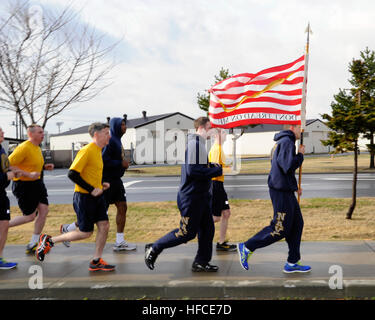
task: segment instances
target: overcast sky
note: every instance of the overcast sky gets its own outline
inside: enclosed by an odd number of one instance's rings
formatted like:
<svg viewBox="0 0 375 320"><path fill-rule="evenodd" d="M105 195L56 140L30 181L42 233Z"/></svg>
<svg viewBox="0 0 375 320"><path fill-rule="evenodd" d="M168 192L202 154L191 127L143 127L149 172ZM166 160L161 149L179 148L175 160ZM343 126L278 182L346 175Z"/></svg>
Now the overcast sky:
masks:
<svg viewBox="0 0 375 320"><path fill-rule="evenodd" d="M99 120L104 121L107 116L121 116L125 113L131 118L140 117L143 109L150 115L179 111L193 118L205 114L197 107L196 94L210 88L221 67L227 68L233 74L248 72L253 73L266 68L291 62L303 54L306 42L305 29L309 20L314 34L310 37L310 56L307 93L307 119L318 118L321 113L330 113L330 104L338 88L348 88L348 64L354 58L359 57L360 51L368 47L375 51L374 23L375 19L375 0L332 0L328 1L296 0L141 0L72 0L72 8L80 12L80 18L107 35L109 41L121 40L114 53L118 62L111 75L114 83L93 100L84 104L76 104L74 108L51 119L46 129L50 133L57 133L56 121L64 122L61 128L63 132ZM15 136L15 129L9 125L15 116L8 112L0 111L1 120L0 124L6 132L6 136ZM67 0L39 0L32 3L59 9L66 5Z"/></svg>

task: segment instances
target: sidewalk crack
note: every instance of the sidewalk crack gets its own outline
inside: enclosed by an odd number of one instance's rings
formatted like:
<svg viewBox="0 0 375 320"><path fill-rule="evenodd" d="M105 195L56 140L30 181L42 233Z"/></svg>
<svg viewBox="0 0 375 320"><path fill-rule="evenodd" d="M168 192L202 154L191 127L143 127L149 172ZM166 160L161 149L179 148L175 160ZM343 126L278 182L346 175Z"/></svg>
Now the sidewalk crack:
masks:
<svg viewBox="0 0 375 320"><path fill-rule="evenodd" d="M366 242L368 241L364 241L365 245L373 252L375 253L375 248L374 248L368 243Z"/></svg>

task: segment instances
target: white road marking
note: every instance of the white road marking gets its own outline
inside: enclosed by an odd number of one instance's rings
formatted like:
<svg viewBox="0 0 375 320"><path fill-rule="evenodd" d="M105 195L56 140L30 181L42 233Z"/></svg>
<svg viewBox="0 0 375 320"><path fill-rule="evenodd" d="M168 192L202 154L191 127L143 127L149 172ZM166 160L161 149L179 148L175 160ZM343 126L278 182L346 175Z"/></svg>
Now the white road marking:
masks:
<svg viewBox="0 0 375 320"><path fill-rule="evenodd" d="M130 187L126 189L129 190L143 190L160 189L177 189L180 187L178 186L169 186L163 187L163 186L161 187Z"/></svg>
<svg viewBox="0 0 375 320"><path fill-rule="evenodd" d="M123 183L125 188L128 188L132 185L136 183L142 182L142 180L133 180L135 181L131 181L124 183Z"/></svg>
<svg viewBox="0 0 375 320"><path fill-rule="evenodd" d="M147 187L131 187L127 189L130 190L139 190L164 189L177 189L180 187L178 186L159 186L153 187L149 186ZM225 188L235 188L254 187L264 187L268 188L268 186L267 184L257 185L252 185L248 184L250 185L224 185ZM302 184L302 186L306 186L311 184Z"/></svg>
<svg viewBox="0 0 375 320"><path fill-rule="evenodd" d="M352 177L348 178L344 177L340 178L341 177L336 177L334 178L322 178L322 180L335 181L352 181L353 179ZM357 181L375 181L375 178L357 178Z"/></svg>
<svg viewBox="0 0 375 320"><path fill-rule="evenodd" d="M53 175L46 175L45 174L44 179L50 179L61 178L63 177L68 178L67 175L55 175L57 176Z"/></svg>
<svg viewBox="0 0 375 320"><path fill-rule="evenodd" d="M179 188L179 185L175 186L158 186L136 187L129 187L132 185L139 182L142 182L142 180L132 181L125 183L124 182L124 186L128 191L131 190L135 191L138 190L148 190L167 189L171 189L175 190ZM261 187L268 188L268 184L263 184L253 185L249 184L245 185L246 184L242 185L225 185L226 190L227 189L238 188L257 188ZM62 189L52 189L50 188L47 190L49 195L61 193L72 193L74 192L74 188ZM9 194L13 193L12 192L11 190L7 190L8 195ZM311 184L302 184L302 187L310 185Z"/></svg>

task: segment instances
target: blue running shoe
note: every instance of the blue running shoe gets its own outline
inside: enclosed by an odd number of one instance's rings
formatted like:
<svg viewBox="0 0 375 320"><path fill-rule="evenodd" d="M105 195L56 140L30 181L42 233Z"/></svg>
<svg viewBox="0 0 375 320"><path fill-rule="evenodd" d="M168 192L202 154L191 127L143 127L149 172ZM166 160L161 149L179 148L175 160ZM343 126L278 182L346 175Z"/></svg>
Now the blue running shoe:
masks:
<svg viewBox="0 0 375 320"><path fill-rule="evenodd" d="M239 256L240 262L242 266L245 270L249 270L248 261L252 253L249 249L247 249L244 243L238 243L237 245L237 249Z"/></svg>
<svg viewBox="0 0 375 320"><path fill-rule="evenodd" d="M283 272L286 273L293 273L297 272L302 273L306 273L311 271L311 267L309 266L305 266L301 265L299 262L293 265L292 266L287 263L285 264Z"/></svg>
<svg viewBox="0 0 375 320"><path fill-rule="evenodd" d="M2 258L0 258L0 270L3 270L15 268L17 265L17 263L12 262L8 262Z"/></svg>

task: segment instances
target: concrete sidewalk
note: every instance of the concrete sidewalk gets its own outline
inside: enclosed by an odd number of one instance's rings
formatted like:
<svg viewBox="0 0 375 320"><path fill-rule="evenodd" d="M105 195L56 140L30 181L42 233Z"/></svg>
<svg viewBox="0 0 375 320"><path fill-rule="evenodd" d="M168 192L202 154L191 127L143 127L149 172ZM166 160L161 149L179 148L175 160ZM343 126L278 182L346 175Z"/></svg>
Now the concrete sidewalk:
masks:
<svg viewBox="0 0 375 320"><path fill-rule="evenodd" d="M159 298L166 299L195 298L236 299L316 298L321 299L364 298L375 298L375 241L342 241L338 242L303 242L301 248L303 263L313 266L310 274L284 274L282 270L287 256L287 243L279 242L266 248L260 249L249 259L250 270L245 272L240 265L237 252L223 253L214 252L212 263L221 267L218 273L191 273L191 266L198 244L193 243L166 250L158 257L153 272L144 265L144 243L139 243L136 251L116 253L112 252L112 244L107 244L103 258L109 263L116 265L116 271L107 273L101 272L88 272L89 260L93 253L94 244L85 244L73 243L70 249L60 244L53 248L42 263L37 261L33 256L26 256L24 252L25 246L7 245L4 251L4 257L9 261L19 262L18 268L11 270L0 270L0 299L155 299ZM342 270L343 288L332 289L329 285L340 285L340 270ZM43 289L29 289L36 284L43 285Z"/></svg>

